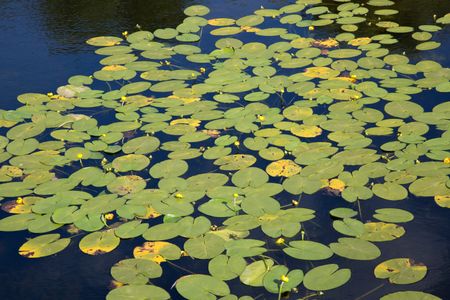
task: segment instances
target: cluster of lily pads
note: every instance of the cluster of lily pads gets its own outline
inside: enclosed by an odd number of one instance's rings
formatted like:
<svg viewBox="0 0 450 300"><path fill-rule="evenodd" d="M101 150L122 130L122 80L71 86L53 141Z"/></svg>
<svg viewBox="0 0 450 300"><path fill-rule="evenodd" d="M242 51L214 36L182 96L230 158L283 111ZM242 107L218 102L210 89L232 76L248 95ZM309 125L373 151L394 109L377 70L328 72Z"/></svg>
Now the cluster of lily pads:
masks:
<svg viewBox="0 0 450 300"><path fill-rule="evenodd" d="M167 299L178 296L188 299L253 299L252 296L234 295L233 290L243 291L241 284L280 296L301 293L306 298L319 296L348 282L352 271L332 263L319 263L336 256L351 260L376 260L382 253L376 244L401 238L406 231L399 223L413 221L414 215L400 208L379 208L372 213L374 221L364 222L357 210L362 201L377 199L400 201L413 196L432 197L440 207L450 208L450 101L435 102L429 112L413 100L423 93L450 92L450 70L428 59L412 63L406 55L390 52L388 45L398 42L396 35L409 33L418 42L416 50L432 50L441 44L431 40L433 33L443 28L435 24L422 25L417 29L382 19L400 12L387 8L395 3L387 0L368 0L366 5L340 0L336 6L322 5L320 0L298 0L279 9L261 9L239 19L221 18L207 19L208 8L199 4L185 8L187 18L178 27L130 33L124 32L122 37L105 36L88 39L87 44L96 46L102 68L91 76L75 75L54 94L26 93L17 98L24 105L13 111L0 111L0 125L7 129L0 139L0 186L1 208L12 215L0 220L0 231L28 231L37 235L20 246L19 255L31 258L49 256L63 250L81 235L79 247L85 254L98 255L113 251L125 239L135 239L139 244L129 258L118 262L110 270L116 286L106 299ZM316 217L313 209L302 207L302 195L330 192L342 205L329 211L331 219L320 221L322 227L331 227L343 237L327 245L316 240L304 227ZM391 284L411 284L425 277L428 267L407 256L379 262L372 272L376 278L389 280ZM440 299L419 291L402 291L386 295L381 299ZM378 27L387 31L371 37L357 35L360 25ZM337 24L343 32L331 38L315 28ZM171 268L183 270L177 281L167 283L162 274ZM437 24L450 24L450 13L436 19ZM201 273L189 269L196 264L203 264ZM177 292L158 287L156 283L175 288Z"/></svg>

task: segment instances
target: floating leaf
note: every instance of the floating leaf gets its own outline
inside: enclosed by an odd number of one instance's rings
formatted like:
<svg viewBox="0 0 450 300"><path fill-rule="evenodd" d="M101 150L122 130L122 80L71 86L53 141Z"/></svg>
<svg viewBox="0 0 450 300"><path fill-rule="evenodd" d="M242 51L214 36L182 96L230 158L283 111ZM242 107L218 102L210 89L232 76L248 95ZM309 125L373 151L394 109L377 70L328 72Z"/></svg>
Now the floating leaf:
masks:
<svg viewBox="0 0 450 300"><path fill-rule="evenodd" d="M402 200L406 198L408 194L407 190L402 186L398 184L394 183L385 183L383 184L375 184L372 188L373 193L383 199L388 200L394 201L398 200Z"/></svg>
<svg viewBox="0 0 450 300"><path fill-rule="evenodd" d="M88 40L87 41L88 44L90 45L99 47L112 46L119 44L122 40L122 39L117 37L111 36L101 36L99 37L95 37Z"/></svg>
<svg viewBox="0 0 450 300"><path fill-rule="evenodd" d="M377 246L370 242L363 240L355 238L339 238L337 243L331 243L330 246L331 250L337 255L351 259L360 260L372 260L380 256L381 252Z"/></svg>
<svg viewBox="0 0 450 300"><path fill-rule="evenodd" d="M231 293L230 292L228 285L223 281L211 276L200 274L190 275L184 276L178 279L175 286L177 290L184 298L189 299L216 299L216 296L225 296Z"/></svg>
<svg viewBox="0 0 450 300"><path fill-rule="evenodd" d="M154 165L150 168L150 175L154 178L158 178L177 177L183 175L188 169L188 165L184 160L180 160L170 159L171 160L166 160L162 162L158 163Z"/></svg>
<svg viewBox="0 0 450 300"><path fill-rule="evenodd" d="M290 256L298 259L307 260L321 260L329 258L333 255L332 251L326 246L320 243L311 241L305 241L293 241L289 243L289 247L284 248L283 251Z"/></svg>
<svg viewBox="0 0 450 300"><path fill-rule="evenodd" d="M133 254L135 258L150 260L154 262L159 263L163 262L167 260L175 260L180 258L181 254L181 249L174 244L167 242L163 242L159 241L157 242L146 242L141 246L134 247Z"/></svg>
<svg viewBox="0 0 450 300"><path fill-rule="evenodd" d="M207 234L194 238L189 239L185 242L184 247L188 254L189 255L195 258L204 259L209 259L215 257L223 252L225 248L224 243L225 241L221 238L212 234Z"/></svg>
<svg viewBox="0 0 450 300"><path fill-rule="evenodd" d="M114 300L125 299L136 300L145 298L159 300L165 300L170 299L170 295L163 289L159 287L152 285L137 285L131 284L133 285L127 285L119 287L110 291L106 297L107 300Z"/></svg>
<svg viewBox="0 0 450 300"><path fill-rule="evenodd" d="M162 268L156 263L151 261L140 259L126 259L121 261L114 265L111 269L111 274L115 280L127 284L146 284L150 278L159 278L162 274Z"/></svg>
<svg viewBox="0 0 450 300"><path fill-rule="evenodd" d="M285 177L289 177L293 176L297 174L301 171L301 167L291 160L279 160L271 163L267 166L266 171L269 175L274 177L278 176Z"/></svg>
<svg viewBox="0 0 450 300"><path fill-rule="evenodd" d="M263 280L263 284L267 291L274 293L279 293L281 288L282 293L291 291L292 289L297 287L302 281L304 276L303 271L298 269L296 270L289 271L287 267L278 265L270 269L270 271L265 275ZM286 282L282 282L281 279L282 276L286 276L289 280Z"/></svg>
<svg viewBox="0 0 450 300"><path fill-rule="evenodd" d="M201 5L193 5L188 7L184 10L184 13L189 16L202 16L208 14L210 10L209 9L208 7Z"/></svg>
<svg viewBox="0 0 450 300"><path fill-rule="evenodd" d="M381 221L386 222L397 223L408 222L412 220L413 220L414 216L409 212L405 210L393 208L382 208L384 209L379 209L375 210L376 214L373 215L373 217Z"/></svg>
<svg viewBox="0 0 450 300"><path fill-rule="evenodd" d="M265 260L260 260L253 262L247 266L241 274L239 278L241 282L247 285L256 287L263 286L263 281L264 277L270 270L274 263L271 259L263 259Z"/></svg>
<svg viewBox="0 0 450 300"><path fill-rule="evenodd" d="M439 300L442 299L431 294L426 293L417 291L399 291L401 292L397 292L391 293L380 298L380 300Z"/></svg>
<svg viewBox="0 0 450 300"><path fill-rule="evenodd" d="M382 279L389 279L389 283L400 284L410 284L422 280L425 276L427 272L427 268L425 265L416 263L411 259L407 258L397 258L385 261L376 266L374 270L375 277Z"/></svg>
<svg viewBox="0 0 450 300"><path fill-rule="evenodd" d="M378 222L370 222L364 224L364 232L359 238L370 241L375 242L390 241L399 238L405 234L405 231L403 227L395 224L390 223Z"/></svg>
<svg viewBox="0 0 450 300"><path fill-rule="evenodd" d="M251 155L238 154L234 155L231 155L220 158L215 161L214 162L215 165L219 165L221 170L238 170L243 169L252 165L256 162L256 158Z"/></svg>
<svg viewBox="0 0 450 300"><path fill-rule="evenodd" d="M133 238L142 235L148 228L148 224L143 223L142 224L140 220L135 220L123 224L118 227L114 230L116 236L117 236L122 239Z"/></svg>
<svg viewBox="0 0 450 300"><path fill-rule="evenodd" d="M70 242L70 238L66 238L60 239L60 234L45 234L32 239L23 244L19 249L19 255L29 258L38 258L47 256L52 255L63 250L68 246Z"/></svg>
<svg viewBox="0 0 450 300"><path fill-rule="evenodd" d="M79 246L80 250L85 253L91 255L98 255L110 252L114 250L120 243L120 238L116 237L113 230L108 230L101 232L94 232L87 235L81 239Z"/></svg>
<svg viewBox="0 0 450 300"><path fill-rule="evenodd" d="M221 280L229 280L233 279L237 277L242 273L246 266L246 261L240 256L232 256L220 255L210 260L208 266L208 270L212 276Z"/></svg>
<svg viewBox="0 0 450 300"><path fill-rule="evenodd" d="M303 283L305 287L309 290L320 291L328 290L336 288L346 283L351 277L351 273L349 269L339 269L338 265L334 264L328 264L326 265L318 266L307 272L304 278Z"/></svg>
<svg viewBox="0 0 450 300"><path fill-rule="evenodd" d="M113 168L120 172L137 171L143 170L143 169L147 167L150 162L150 159L145 156L141 154L129 154L116 158L112 163Z"/></svg>
<svg viewBox="0 0 450 300"><path fill-rule="evenodd" d="M435 201L439 206L447 208L450 208L450 194L448 195L436 195L434 198Z"/></svg>
<svg viewBox="0 0 450 300"><path fill-rule="evenodd" d="M124 195L137 192L144 189L146 185L146 182L140 176L134 175L128 175L126 176L122 176L115 179L110 183L109 183L107 187L109 191L113 193L117 193L119 195Z"/></svg>

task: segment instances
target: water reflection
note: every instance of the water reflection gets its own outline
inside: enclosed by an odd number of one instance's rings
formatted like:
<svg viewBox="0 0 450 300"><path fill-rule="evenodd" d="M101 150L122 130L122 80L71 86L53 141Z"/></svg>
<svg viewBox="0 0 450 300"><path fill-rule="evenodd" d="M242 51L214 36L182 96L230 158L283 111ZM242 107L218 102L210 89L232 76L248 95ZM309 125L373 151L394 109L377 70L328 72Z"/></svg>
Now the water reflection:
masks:
<svg viewBox="0 0 450 300"><path fill-rule="evenodd" d="M84 41L93 36L119 34L123 31L134 29L137 24L148 30L152 30L163 27L174 27L181 22L184 17L183 10L184 0L173 0L169 1L159 0L146 1L146 0L123 1L119 0L99 0L95 1L83 0L67 0L65 1L42 1L36 2L34 7L31 8L36 15L38 23L42 32L46 32L48 40L54 43L51 48L52 51L60 51L69 52L87 49L89 48L84 46Z"/></svg>
<svg viewBox="0 0 450 300"><path fill-rule="evenodd" d="M411 1L397 1L394 5L386 7L378 7L366 5L367 1L363 0L354 0L352 2L361 4L369 8L370 12L366 16L366 22L356 24L360 28L354 34L358 37L369 37L380 34L386 34L385 29L374 25L381 20L395 22L402 26L409 26L414 27L414 31L420 31L417 26L424 25L435 25L435 17L443 16L448 10L449 1L445 0ZM410 37L412 33L392 34L399 42L391 45L382 45L394 53L400 53L405 52L412 62L420 60L426 56L426 59L431 59L444 64L449 61L445 51L439 51L425 52L416 50L416 46L419 42ZM433 34L432 40L438 41L442 43L442 49L449 45L448 37L450 30L447 25L443 30ZM343 32L338 24L334 24L324 27L322 33L328 33L331 37ZM379 16L372 13L378 9L391 9L398 10L400 13L390 16ZM329 7L335 7L340 4L332 0L325 0L324 3ZM332 8L333 12L337 12L336 8Z"/></svg>

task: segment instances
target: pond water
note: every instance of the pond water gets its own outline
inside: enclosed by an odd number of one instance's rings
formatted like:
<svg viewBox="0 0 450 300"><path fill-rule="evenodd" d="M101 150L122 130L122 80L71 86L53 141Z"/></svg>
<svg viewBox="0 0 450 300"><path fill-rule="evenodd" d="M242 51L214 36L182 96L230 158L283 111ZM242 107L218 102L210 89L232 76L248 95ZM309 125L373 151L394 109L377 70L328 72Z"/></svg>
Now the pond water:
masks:
<svg viewBox="0 0 450 300"><path fill-rule="evenodd" d="M102 68L98 61L102 58L94 53L95 48L86 44L86 40L95 36L120 36L123 31L133 32L138 24L142 29L152 31L159 28L176 27L186 17L182 11L190 5L199 4L208 6L211 11L207 18L223 17L237 19L250 14L261 7L278 9L294 1L249 1L243 0L211 1L154 0L102 1L52 1L0 0L0 29L3 37L0 41L0 86L2 91L0 109L6 110L18 108L21 104L16 99L18 95L30 92L46 94L67 83L68 78L76 74L89 75ZM277 245L259 230L251 238L267 241L268 248L280 251L271 256L290 267L304 269L327 263L336 263L342 268L351 268L353 277L343 287L325 292L324 296L309 299L378 299L388 293L405 290L425 291L446 300L450 294L448 283L450 276L450 210L438 207L431 197L416 197L410 194L404 201L388 201L377 198L355 204L346 202L329 192L320 191L311 195L302 195L300 207L316 210L315 222L303 224L308 239L327 244L334 242L342 236L331 228L323 228L322 221L330 224L329 210L339 207L348 207L359 211L361 222L373 221L373 210L383 207L401 208L414 214L414 221L402 224L407 233L401 239L377 244L383 254L375 260L355 261L336 256L319 264L299 261L282 254ZM17 249L31 236L27 231L15 232L0 232L0 299L104 299L111 287L110 267L123 259L132 257L134 247L145 242L142 237L138 240L122 240L119 247L112 252L96 256L86 255L79 250L78 244L83 235L73 237L69 247L56 255L38 259L28 259L17 254ZM372 272L379 263L389 258L409 257L426 265L429 271L423 280L405 286L390 284L385 280L375 279ZM400 1L389 8L400 10L400 14L391 18L402 25L415 26L434 23L434 15L443 16L449 9L448 0L415 0L411 1ZM448 26L433 35L433 39L442 43L441 47L430 51L419 51L415 49L417 42L410 38L399 38L399 43L385 46L393 53L405 53L413 63L423 60L433 60L445 67L449 66L450 31ZM171 293L173 299L184 299L170 286L179 278L188 273L171 265L164 267L164 276L151 281ZM441 102L448 101L448 93L440 93L432 89L412 98L428 111ZM229 282L235 295L249 295L259 299L276 299L276 295L265 292L263 288L254 288L240 284L236 279ZM343 31L337 26L327 26L323 28L316 27L314 32L302 27L297 33L319 39L335 36ZM195 273L207 273L207 263L185 257L176 263ZM358 32L358 36L372 36L384 32L379 28L367 27ZM214 166L195 165L188 175L216 170ZM293 197L285 191L276 197L284 205L288 205ZM308 295L302 286L298 294L292 294L289 299L297 299ZM373 139L379 145L387 142L390 138L380 136ZM251 41L272 41L273 37L255 37ZM105 113L102 122L110 122L113 117ZM439 136L434 130L427 134L428 138ZM341 4L328 0L324 4L335 6ZM7 212L0 211L0 219L9 216ZM264 169L264 164L257 162L254 166ZM211 37L205 35L205 47ZM158 154L153 154L155 160L162 159ZM367 3L361 0L353 3ZM313 141L324 141L318 138Z"/></svg>

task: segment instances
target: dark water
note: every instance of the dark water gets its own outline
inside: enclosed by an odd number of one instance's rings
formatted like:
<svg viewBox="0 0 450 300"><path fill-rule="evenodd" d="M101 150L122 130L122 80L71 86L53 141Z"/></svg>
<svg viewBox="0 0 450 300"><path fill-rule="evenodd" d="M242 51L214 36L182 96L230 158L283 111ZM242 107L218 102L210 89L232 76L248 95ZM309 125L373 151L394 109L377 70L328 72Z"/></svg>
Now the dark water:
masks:
<svg viewBox="0 0 450 300"><path fill-rule="evenodd" d="M278 8L292 1L273 1L229 0L225 1L139 0L100 0L92 1L22 0L14 1L0 0L0 109L13 109L19 106L15 96L27 92L49 92L66 83L68 77L78 74L88 75L99 68L99 58L85 42L89 37L101 35L118 35L125 30L132 31L136 24L147 30L177 26L184 19L183 9L192 4L204 4L212 8L209 17L228 17L237 18L251 13L261 6ZM420 290L432 293L444 299L449 298L450 260L450 210L439 209L431 198L409 198L399 203L376 200L361 203L364 220L368 220L377 207L400 207L415 213L415 221L404 225L407 233L400 239L385 243L377 243L383 254L377 261L354 262L334 257L332 261L343 267L352 267L352 279L342 288L326 293L322 299L376 299L390 292L404 290ZM119 260L130 256L136 243L144 240L122 241L120 247L111 253L93 257L81 253L77 246L79 239L74 238L69 248L55 256L33 260L22 258L16 251L29 235L20 233L0 233L0 299L12 300L25 299L103 299L107 292L110 280L110 267ZM386 281L377 280L369 273L380 261L396 257L412 257L428 266L429 272L424 280L407 286L383 285ZM416 1L400 1L396 7L403 12L395 17L397 22L403 25L433 24L433 14L443 15L450 5L448 0ZM329 219L328 211L332 208L344 205L338 198L323 194L303 197L302 205L317 210L317 225L309 224L305 228L310 238L326 243L336 240L337 234L330 232L325 232L318 221ZM436 39L444 44L439 49L425 53L414 51L415 43L408 39L401 39L401 43L390 47L393 52L406 52L412 60L431 59L448 66L449 58L449 28L436 34ZM174 280L185 273L167 266L164 278L154 282L168 290ZM422 94L420 100L424 107L432 107L438 103L435 93ZM237 294L257 296L263 290L241 286L239 291L232 289ZM318 36L335 35L336 27L313 33ZM205 263L190 264L193 271L204 272ZM189 264L189 258L184 258L179 264ZM373 30L366 33L370 36L376 34ZM297 260L295 267L303 268ZM287 194L282 194L286 201Z"/></svg>

